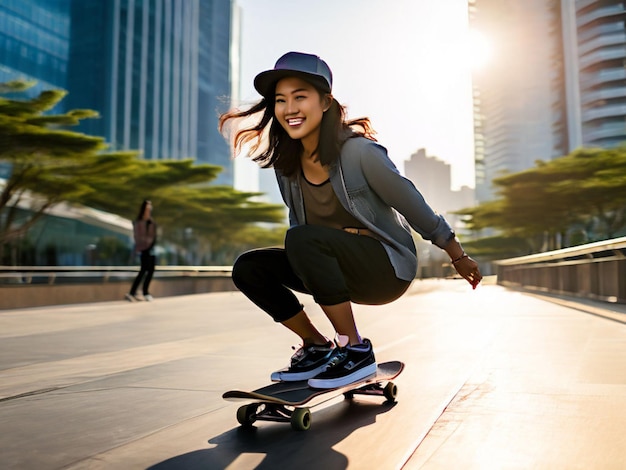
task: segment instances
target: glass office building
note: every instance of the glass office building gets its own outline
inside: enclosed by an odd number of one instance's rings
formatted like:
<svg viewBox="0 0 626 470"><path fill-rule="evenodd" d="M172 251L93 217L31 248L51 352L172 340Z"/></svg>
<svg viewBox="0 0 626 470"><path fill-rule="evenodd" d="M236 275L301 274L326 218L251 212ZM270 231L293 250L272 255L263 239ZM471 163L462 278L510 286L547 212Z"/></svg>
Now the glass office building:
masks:
<svg viewBox="0 0 626 470"><path fill-rule="evenodd" d="M70 39L70 21L69 12L70 0L1 0L0 5L0 83L19 79L36 81L36 85L27 92L32 97L45 89L66 89ZM62 102L53 111L62 113L66 104Z"/></svg>
<svg viewBox="0 0 626 470"><path fill-rule="evenodd" d="M199 163L215 164L224 168L215 183L233 186L233 166L228 144L217 130L218 114L228 108L231 88L230 55L233 0L1 0L0 5L0 82L22 78L36 81L37 85L30 92L31 96L44 89L61 88L70 92L54 111L61 112L70 109L93 109L100 113L100 119L84 120L76 130L104 137L113 150L139 150L145 159L173 159L194 158Z"/></svg>
<svg viewBox="0 0 626 470"><path fill-rule="evenodd" d="M61 113L73 109L92 109L100 112L100 118L84 120L75 130L104 138L113 150L139 150L145 159L171 159L194 158L197 162L219 165L224 169L213 183L233 186L233 166L228 144L217 131L218 113L228 108L231 94L231 31L234 4L232 0L0 0L0 82L22 79L35 81L36 85L27 92L33 97L43 90L64 89L69 93L52 112ZM51 255L43 262L67 264L90 264L87 246L116 238L131 244L132 228L129 222L122 224L112 223L106 215L70 224L76 218L62 207L42 220L39 226L51 243L38 236L39 245L29 246L33 263L41 263L45 252ZM0 179L9 176L12 168L0 162Z"/></svg>
<svg viewBox="0 0 626 470"><path fill-rule="evenodd" d="M490 65L473 73L474 124L477 198L481 201L493 199L492 180L504 172L517 172L534 166L536 160L548 160L559 157L581 147L611 148L626 143L626 3L620 0L529 0L522 2L515 0L468 0L470 26L486 35L493 43L496 53Z"/></svg>
<svg viewBox="0 0 626 470"><path fill-rule="evenodd" d="M74 0L71 5L71 27L70 62L68 74L68 107L95 109L101 113L101 119L82 123L82 130L90 134L105 136L113 149L139 149L147 159L172 159L195 158L198 163L211 163L224 167L216 183L233 185L232 163L227 143L217 130L218 113L228 106L230 91L230 45L232 5L230 0Z"/></svg>
<svg viewBox="0 0 626 470"><path fill-rule="evenodd" d="M566 150L564 132L558 125L563 120L562 75L559 23L561 18L552 7L552 0L529 0L522 2L515 0L472 0L468 3L470 27L484 34L493 45L494 53L490 61L484 66L473 71L474 137L475 147L476 193L477 199L482 202L494 198L492 180L505 172L517 172L532 167L537 159L548 160L564 154Z"/></svg>
<svg viewBox="0 0 626 470"><path fill-rule="evenodd" d="M626 141L626 2L619 0L578 0L574 2L564 2L562 7L565 35L564 42L569 45L569 53L565 58L569 73L567 77L568 93L568 105L573 147L583 146L608 148L618 146Z"/></svg>

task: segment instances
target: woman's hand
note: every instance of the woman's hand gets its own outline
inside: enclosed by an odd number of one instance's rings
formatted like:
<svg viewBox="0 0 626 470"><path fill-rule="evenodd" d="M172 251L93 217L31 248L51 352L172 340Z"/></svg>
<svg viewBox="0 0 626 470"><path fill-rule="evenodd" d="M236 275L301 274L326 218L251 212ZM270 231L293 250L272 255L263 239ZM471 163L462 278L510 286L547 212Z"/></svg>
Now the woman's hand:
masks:
<svg viewBox="0 0 626 470"><path fill-rule="evenodd" d="M472 286L474 290L482 280L482 276L479 269L478 263L468 256L465 253L462 257L452 263L456 270L458 274L468 281Z"/></svg>

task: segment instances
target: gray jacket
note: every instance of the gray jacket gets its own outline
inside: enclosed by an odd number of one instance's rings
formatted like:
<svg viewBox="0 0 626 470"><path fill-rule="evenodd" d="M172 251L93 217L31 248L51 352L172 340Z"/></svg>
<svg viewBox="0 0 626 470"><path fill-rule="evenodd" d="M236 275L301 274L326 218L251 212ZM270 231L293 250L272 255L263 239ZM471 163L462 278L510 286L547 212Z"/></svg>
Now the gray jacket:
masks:
<svg viewBox="0 0 626 470"><path fill-rule="evenodd" d="M373 141L362 137L355 137L347 140L342 149L339 161L329 169L331 183L339 200L346 210L377 236L385 248L398 278L409 281L415 278L417 267L416 249L410 232L409 225L424 238L431 241L443 249L454 236L453 230L443 217L432 210L412 182L402 176L388 156L385 148ZM289 211L290 226L306 224L303 198L297 179L291 179L276 170L280 191Z"/></svg>

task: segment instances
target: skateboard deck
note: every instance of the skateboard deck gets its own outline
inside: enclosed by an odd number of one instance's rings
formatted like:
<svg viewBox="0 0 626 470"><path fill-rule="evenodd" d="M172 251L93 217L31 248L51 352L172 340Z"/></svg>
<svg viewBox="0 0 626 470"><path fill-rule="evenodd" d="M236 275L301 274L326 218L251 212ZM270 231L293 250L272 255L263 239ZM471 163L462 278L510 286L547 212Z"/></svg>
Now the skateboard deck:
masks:
<svg viewBox="0 0 626 470"><path fill-rule="evenodd" d="M250 427L257 420L285 422L290 422L292 427L297 430L309 430L311 423L311 413L309 407L313 407L332 399L343 394L348 400L358 394L363 395L375 395L384 396L388 402L395 402L397 394L397 387L391 380L398 376L404 368L404 364L399 361L391 361L378 364L376 373L360 381L345 386L328 389L317 389L309 387L306 380L293 382L279 382L251 391L232 390L224 393L223 398L230 401L246 401L251 402L239 408L237 412L237 420L243 427Z"/></svg>

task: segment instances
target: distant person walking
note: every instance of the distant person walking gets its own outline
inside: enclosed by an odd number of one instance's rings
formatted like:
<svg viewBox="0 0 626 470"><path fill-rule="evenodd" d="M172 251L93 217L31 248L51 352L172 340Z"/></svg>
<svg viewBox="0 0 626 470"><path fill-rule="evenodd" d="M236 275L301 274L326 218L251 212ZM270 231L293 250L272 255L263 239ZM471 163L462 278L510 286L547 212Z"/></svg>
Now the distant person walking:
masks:
<svg viewBox="0 0 626 470"><path fill-rule="evenodd" d="M135 294L143 278L143 299L147 301L152 301L153 297L149 292L149 287L155 270L156 262L156 258L154 250L157 238L157 226L152 217L152 203L148 200L144 200L140 208L137 218L133 223L135 247L135 252L140 254L140 259L141 267L132 285L130 292L124 296L129 301L142 300Z"/></svg>

